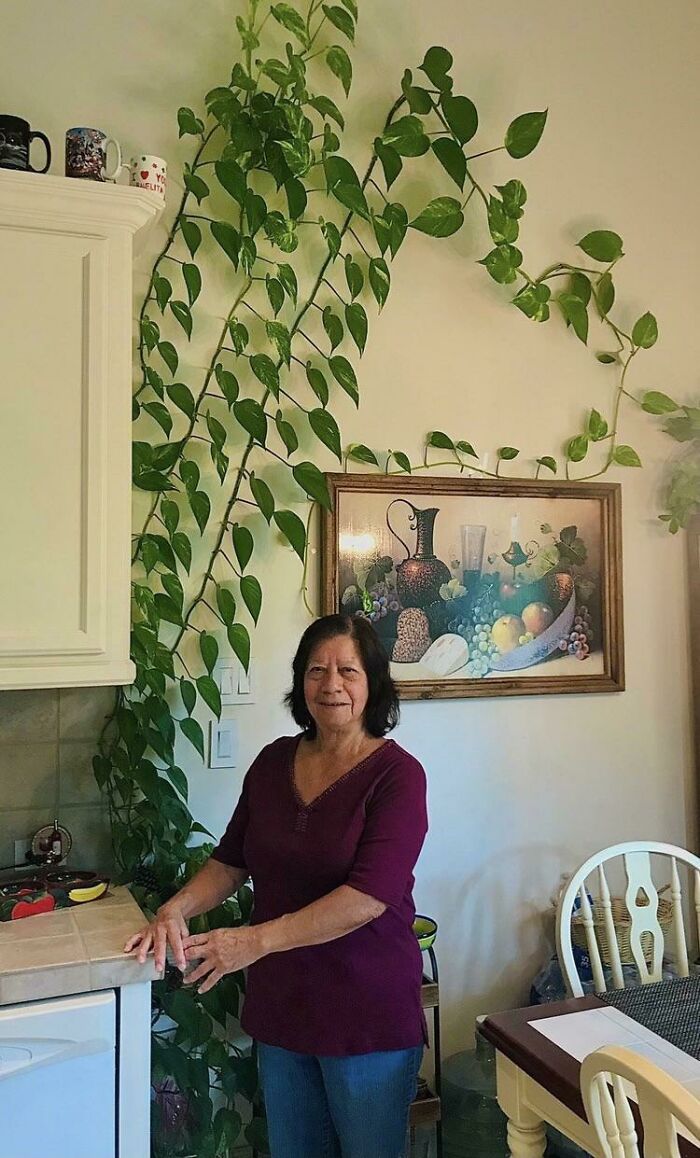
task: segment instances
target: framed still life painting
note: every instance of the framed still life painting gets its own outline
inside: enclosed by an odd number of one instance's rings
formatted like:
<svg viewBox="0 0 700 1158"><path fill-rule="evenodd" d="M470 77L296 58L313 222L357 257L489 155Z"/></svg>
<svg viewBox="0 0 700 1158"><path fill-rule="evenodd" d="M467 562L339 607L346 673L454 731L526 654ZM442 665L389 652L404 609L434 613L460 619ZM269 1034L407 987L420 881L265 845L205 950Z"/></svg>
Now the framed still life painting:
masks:
<svg viewBox="0 0 700 1158"><path fill-rule="evenodd" d="M389 655L392 675L403 699L616 691L624 690L620 484L345 474L326 475L333 509L323 512L323 611L365 617L372 623Z"/></svg>

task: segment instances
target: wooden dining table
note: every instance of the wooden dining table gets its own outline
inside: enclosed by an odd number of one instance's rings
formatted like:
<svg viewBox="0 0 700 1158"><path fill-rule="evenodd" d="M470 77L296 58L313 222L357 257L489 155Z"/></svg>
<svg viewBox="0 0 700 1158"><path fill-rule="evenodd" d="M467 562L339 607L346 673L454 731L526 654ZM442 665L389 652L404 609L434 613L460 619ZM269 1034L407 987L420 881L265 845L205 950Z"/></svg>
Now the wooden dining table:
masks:
<svg viewBox="0 0 700 1158"><path fill-rule="evenodd" d="M507 1132L511 1158L543 1158L546 1145L546 1125L551 1125L591 1155L603 1158L594 1129L588 1124L580 1087L580 1060L574 1055L581 1050L576 1045L576 1020L567 1021L568 1050L550 1039L535 1023L572 1014L578 1015L587 1011L611 1009L599 996L591 995L554 1003L527 1007L490 1015L481 1024L480 1032L495 1047L497 1062L497 1095L499 1104L508 1119ZM681 1137L679 1143L682 1158L700 1158L700 1148ZM688 1060L689 1071L699 1064L693 1056L681 1054ZM639 1031L650 1041L658 1036L640 1026ZM581 1041L585 1038L584 1023L590 1023L590 1017L581 1020ZM700 1093L700 1087L692 1092Z"/></svg>

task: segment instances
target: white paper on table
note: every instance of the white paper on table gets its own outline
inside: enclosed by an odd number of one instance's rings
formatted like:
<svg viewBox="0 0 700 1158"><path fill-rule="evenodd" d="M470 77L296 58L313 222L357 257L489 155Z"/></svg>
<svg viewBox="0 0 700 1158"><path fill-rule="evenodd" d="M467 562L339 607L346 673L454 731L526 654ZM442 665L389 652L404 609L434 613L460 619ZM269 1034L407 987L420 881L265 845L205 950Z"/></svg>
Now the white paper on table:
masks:
<svg viewBox="0 0 700 1158"><path fill-rule="evenodd" d="M531 1026L568 1054L581 1061L593 1051L604 1046L619 1045L630 1049L648 1059L678 1081L694 1095L700 1097L700 1061L691 1056L615 1008L607 1006L531 1021Z"/></svg>

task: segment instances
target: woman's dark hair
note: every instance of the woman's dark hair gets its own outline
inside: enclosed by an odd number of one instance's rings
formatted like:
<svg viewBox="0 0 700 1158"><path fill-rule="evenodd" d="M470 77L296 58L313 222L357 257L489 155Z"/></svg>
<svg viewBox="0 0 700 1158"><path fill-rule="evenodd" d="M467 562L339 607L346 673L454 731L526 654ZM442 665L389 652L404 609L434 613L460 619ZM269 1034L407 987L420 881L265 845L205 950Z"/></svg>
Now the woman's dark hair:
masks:
<svg viewBox="0 0 700 1158"><path fill-rule="evenodd" d="M304 692L304 679L310 656L319 644L339 636L349 636L357 646L368 683L368 699L364 714L364 726L372 736L381 737L397 725L399 718L399 705L397 692L390 675L388 656L369 621L362 617L333 614L316 619L303 633L293 661L293 685L284 699L295 721L303 730L308 740L316 736L316 725L307 708Z"/></svg>

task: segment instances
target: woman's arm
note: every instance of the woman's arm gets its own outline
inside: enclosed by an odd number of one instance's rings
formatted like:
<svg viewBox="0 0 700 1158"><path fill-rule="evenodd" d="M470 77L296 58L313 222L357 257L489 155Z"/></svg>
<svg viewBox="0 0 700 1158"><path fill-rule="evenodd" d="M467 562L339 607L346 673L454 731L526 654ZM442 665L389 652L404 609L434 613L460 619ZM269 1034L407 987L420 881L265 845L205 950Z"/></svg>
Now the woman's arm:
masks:
<svg viewBox="0 0 700 1158"><path fill-rule="evenodd" d="M347 885L342 885L320 899L297 911L254 927L257 934L261 956L305 946L321 944L335 940L361 927L382 915L387 906L382 902Z"/></svg>
<svg viewBox="0 0 700 1158"><path fill-rule="evenodd" d="M149 950L153 947L156 967L160 973L164 970L167 945L171 946L176 964L184 973L186 962L183 940L188 937L187 920L215 907L237 890L249 876L247 870L226 865L214 859L209 859L191 880L176 895L158 909L155 920L129 939L124 946L124 952L130 952L138 948L137 958L141 964L145 963Z"/></svg>
<svg viewBox="0 0 700 1158"><path fill-rule="evenodd" d="M206 977L198 992L204 993L226 974L246 967L267 955L300 947L326 943L342 937L382 915L387 906L382 902L347 885L343 885L298 911L255 926L230 929L217 929L208 933L190 936L184 940L187 961L198 960L202 961L184 980L190 985Z"/></svg>
<svg viewBox="0 0 700 1158"><path fill-rule="evenodd" d="M249 875L246 869L229 866L215 859L210 858L187 884L159 910L178 911L183 918L187 920L207 911L221 903L239 889Z"/></svg>

